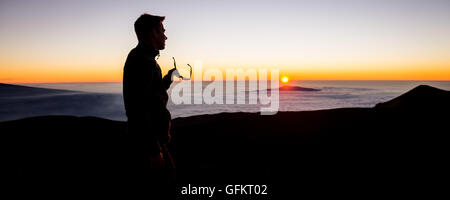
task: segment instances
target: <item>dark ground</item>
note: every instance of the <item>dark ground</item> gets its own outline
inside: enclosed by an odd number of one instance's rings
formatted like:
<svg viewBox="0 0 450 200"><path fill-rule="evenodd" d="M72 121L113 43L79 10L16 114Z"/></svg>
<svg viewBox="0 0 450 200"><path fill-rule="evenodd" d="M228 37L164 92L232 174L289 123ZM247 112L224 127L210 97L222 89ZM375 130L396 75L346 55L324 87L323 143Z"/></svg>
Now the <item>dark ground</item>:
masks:
<svg viewBox="0 0 450 200"><path fill-rule="evenodd" d="M420 86L388 102L379 104L374 108L347 108L327 110L296 112L280 112L276 115L264 116L257 113L226 113L173 119L171 151L177 166L177 195L182 185L193 184L222 187L229 184L268 184L268 194L265 199L284 199L279 196L291 195L290 199L331 197L359 198L376 197L423 197L430 198L444 191L447 171L449 128L450 92L426 86ZM7 173L13 176L10 186L19 191L17 195L63 199L67 197L97 197L104 198L130 195L128 188L141 183L126 177L134 168L128 165L126 150L130 148L125 141L125 122L89 117L57 116L43 116L0 123L1 140L6 149L6 164L13 167ZM216 198L241 199L254 199L262 196L225 196L217 195ZM182 196L178 199L199 199L191 197ZM153 199L166 199L167 197L156 197Z"/></svg>

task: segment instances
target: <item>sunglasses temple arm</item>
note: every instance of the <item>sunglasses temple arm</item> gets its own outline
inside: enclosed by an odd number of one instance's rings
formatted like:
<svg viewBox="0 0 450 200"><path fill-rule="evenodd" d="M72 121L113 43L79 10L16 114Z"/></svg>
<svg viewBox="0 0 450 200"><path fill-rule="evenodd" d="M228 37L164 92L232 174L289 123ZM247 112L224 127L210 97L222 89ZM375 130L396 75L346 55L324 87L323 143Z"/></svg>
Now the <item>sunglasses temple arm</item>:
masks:
<svg viewBox="0 0 450 200"><path fill-rule="evenodd" d="M192 76L192 72L193 70L191 65L187 64L190 68L190 79Z"/></svg>
<svg viewBox="0 0 450 200"><path fill-rule="evenodd" d="M175 59L176 58L172 57L174 62L174 68L176 69L177 68Z"/></svg>

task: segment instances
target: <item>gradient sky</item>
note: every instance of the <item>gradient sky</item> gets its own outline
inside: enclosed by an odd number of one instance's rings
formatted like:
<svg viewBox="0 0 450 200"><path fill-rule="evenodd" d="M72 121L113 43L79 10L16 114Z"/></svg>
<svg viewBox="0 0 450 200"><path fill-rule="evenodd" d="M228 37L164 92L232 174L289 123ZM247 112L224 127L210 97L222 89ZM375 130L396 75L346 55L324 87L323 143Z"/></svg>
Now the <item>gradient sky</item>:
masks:
<svg viewBox="0 0 450 200"><path fill-rule="evenodd" d="M288 75L290 79L315 80L450 80L450 1L446 0L396 0L312 1L225 1L221 0L187 1L150 0L142 1L119 1L21 0L0 1L0 82L18 83L25 82L78 82L121 81L123 65L128 52L138 43L132 26L137 17L144 12L166 16L165 24L167 39L166 47L158 61L165 72L174 65L170 57L175 56L179 65L188 63L193 64L196 59L202 61L204 68L279 68L282 75Z"/></svg>

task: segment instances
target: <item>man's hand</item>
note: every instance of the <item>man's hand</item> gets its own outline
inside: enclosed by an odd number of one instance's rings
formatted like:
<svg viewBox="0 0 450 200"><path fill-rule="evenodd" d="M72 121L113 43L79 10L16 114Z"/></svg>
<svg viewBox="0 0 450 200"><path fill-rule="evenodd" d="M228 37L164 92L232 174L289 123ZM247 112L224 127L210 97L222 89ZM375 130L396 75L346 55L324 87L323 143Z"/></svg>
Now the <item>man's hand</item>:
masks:
<svg viewBox="0 0 450 200"><path fill-rule="evenodd" d="M173 68L169 70L166 76L171 77L172 77L172 74L176 69L177 68Z"/></svg>
<svg viewBox="0 0 450 200"><path fill-rule="evenodd" d="M167 85L166 88L167 89L170 85L172 82L172 76L173 72L177 69L176 68L172 68L174 69L169 70L167 74L163 77L163 82Z"/></svg>

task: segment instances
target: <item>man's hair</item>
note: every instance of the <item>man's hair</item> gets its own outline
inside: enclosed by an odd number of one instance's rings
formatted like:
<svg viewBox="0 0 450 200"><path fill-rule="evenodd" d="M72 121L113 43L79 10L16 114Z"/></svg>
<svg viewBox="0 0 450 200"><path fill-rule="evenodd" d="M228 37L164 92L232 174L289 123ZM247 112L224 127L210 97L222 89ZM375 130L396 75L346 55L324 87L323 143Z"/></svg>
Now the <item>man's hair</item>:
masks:
<svg viewBox="0 0 450 200"><path fill-rule="evenodd" d="M163 21L164 21L165 17L163 16L156 16L145 13L144 13L135 21L134 26L137 37L140 42L148 33L149 33L154 29L160 26Z"/></svg>

